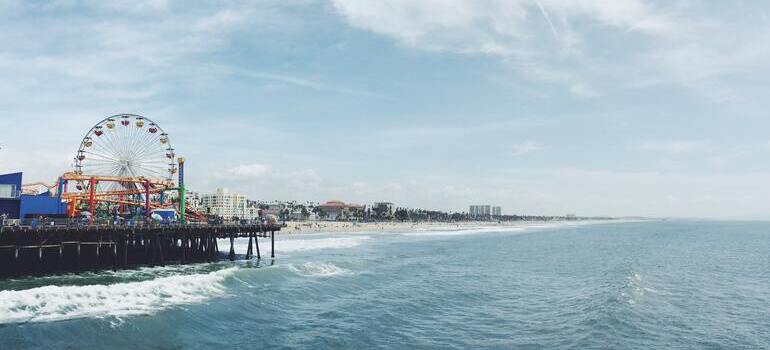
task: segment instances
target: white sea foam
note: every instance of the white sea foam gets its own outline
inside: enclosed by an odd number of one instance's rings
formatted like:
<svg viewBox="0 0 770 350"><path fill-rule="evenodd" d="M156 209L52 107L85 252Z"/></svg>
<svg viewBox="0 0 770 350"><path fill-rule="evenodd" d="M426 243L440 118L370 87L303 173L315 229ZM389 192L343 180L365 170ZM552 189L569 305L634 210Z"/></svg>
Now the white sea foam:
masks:
<svg viewBox="0 0 770 350"><path fill-rule="evenodd" d="M0 324L28 322L41 322L90 317L124 316L150 314L179 305L200 303L215 297L225 295L225 288L223 284L226 278L233 275L238 269L234 267L205 274L184 275L164 277L151 280L107 285L63 286L47 286L24 290L0 291Z"/></svg>
<svg viewBox="0 0 770 350"><path fill-rule="evenodd" d="M648 294L657 295L667 295L668 293L649 287L649 282L644 279L643 276L638 273L634 273L626 277L626 291L621 292L621 296L627 298L626 301L630 304L635 304Z"/></svg>
<svg viewBox="0 0 770 350"><path fill-rule="evenodd" d="M402 235L407 236L456 236L500 232L508 232L523 231L525 228L517 227L488 227L486 228L475 228L471 229L455 228L457 229L449 228L431 230L415 231L403 232Z"/></svg>
<svg viewBox="0 0 770 350"><path fill-rule="evenodd" d="M371 237L369 236L347 236L345 237L321 238L301 238L277 239L275 243L277 253L285 253L325 249L335 249L352 248L358 246ZM248 246L248 238L240 238L235 240L234 247L236 254L246 254ZM260 239L260 250L262 254L266 255L270 254L271 249L269 240ZM229 239L220 239L218 243L220 251L227 253L229 250Z"/></svg>
<svg viewBox="0 0 770 350"><path fill-rule="evenodd" d="M340 275L346 275L351 273L351 271L337 266L331 263L323 263L308 262L301 264L288 264L287 268L292 272L299 275L313 277L326 277Z"/></svg>
<svg viewBox="0 0 770 350"><path fill-rule="evenodd" d="M541 229L551 229L584 225L606 223L606 221L595 221L567 222L562 221L558 222L522 222L515 225L507 226L483 226L479 227L455 226L437 226L426 228L413 229L412 230L399 233L405 236L455 236L479 234L502 232L507 233L529 231Z"/></svg>

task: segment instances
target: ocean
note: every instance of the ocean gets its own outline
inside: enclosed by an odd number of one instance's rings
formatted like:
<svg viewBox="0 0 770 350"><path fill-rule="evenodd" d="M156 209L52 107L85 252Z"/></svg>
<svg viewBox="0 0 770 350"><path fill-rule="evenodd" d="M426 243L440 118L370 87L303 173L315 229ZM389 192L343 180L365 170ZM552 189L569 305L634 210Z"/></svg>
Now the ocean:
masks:
<svg viewBox="0 0 770 350"><path fill-rule="evenodd" d="M283 235L276 241L277 260L225 262L0 281L0 349L263 349L770 349L770 222L657 221L569 225L556 224L530 228L328 234Z"/></svg>

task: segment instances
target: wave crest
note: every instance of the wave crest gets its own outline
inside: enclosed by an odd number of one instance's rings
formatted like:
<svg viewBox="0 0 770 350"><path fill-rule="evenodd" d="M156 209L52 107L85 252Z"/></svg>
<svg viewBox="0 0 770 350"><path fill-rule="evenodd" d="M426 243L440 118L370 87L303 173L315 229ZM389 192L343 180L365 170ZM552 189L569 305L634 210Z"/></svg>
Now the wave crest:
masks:
<svg viewBox="0 0 770 350"><path fill-rule="evenodd" d="M13 323L54 321L90 317L122 316L151 314L174 306L201 303L213 297L225 295L225 287L223 283L227 277L233 275L238 268L234 267L205 274L198 274L164 277L146 281L101 285L69 286L47 286L23 290L0 291L0 324Z"/></svg>
<svg viewBox="0 0 770 350"><path fill-rule="evenodd" d="M318 263L309 262L301 264L290 264L286 267L292 272L299 275L311 277L326 277L340 275L346 275L351 273L351 271L337 266L331 263Z"/></svg>

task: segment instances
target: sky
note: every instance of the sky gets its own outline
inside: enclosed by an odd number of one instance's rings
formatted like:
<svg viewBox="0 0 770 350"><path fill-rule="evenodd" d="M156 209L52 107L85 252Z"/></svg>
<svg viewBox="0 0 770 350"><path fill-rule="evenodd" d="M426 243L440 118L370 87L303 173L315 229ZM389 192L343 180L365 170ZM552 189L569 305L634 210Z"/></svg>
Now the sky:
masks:
<svg viewBox="0 0 770 350"><path fill-rule="evenodd" d="M83 135L97 122L116 113L137 113L158 122L169 134L176 153L187 158L186 183L189 189L206 192L222 186L260 200L341 200L362 203L390 201L402 206L463 212L471 204L501 205L505 214L588 215L770 219L770 64L770 3L757 1L635 0L269 0L260 1L100 0L0 0L0 172L24 171L25 182L50 181L69 169Z"/></svg>

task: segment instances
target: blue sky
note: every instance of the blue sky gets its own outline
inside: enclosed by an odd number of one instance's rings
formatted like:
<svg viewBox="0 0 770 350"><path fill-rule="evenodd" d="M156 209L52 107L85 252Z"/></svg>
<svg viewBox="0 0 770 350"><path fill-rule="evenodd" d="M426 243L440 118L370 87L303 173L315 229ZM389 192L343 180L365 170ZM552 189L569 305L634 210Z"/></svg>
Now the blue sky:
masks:
<svg viewBox="0 0 770 350"><path fill-rule="evenodd" d="M104 116L128 112L146 115L166 128L178 153L188 158L187 186L206 192L223 185L256 199L343 200L362 202L389 200L405 206L464 211L473 203L501 204L505 212L531 214L636 215L729 218L770 218L770 135L770 89L766 87L770 73L770 5L754 1L539 0L447 0L121 1L0 1L0 172L23 170L27 181L50 180L68 169L83 133Z"/></svg>

